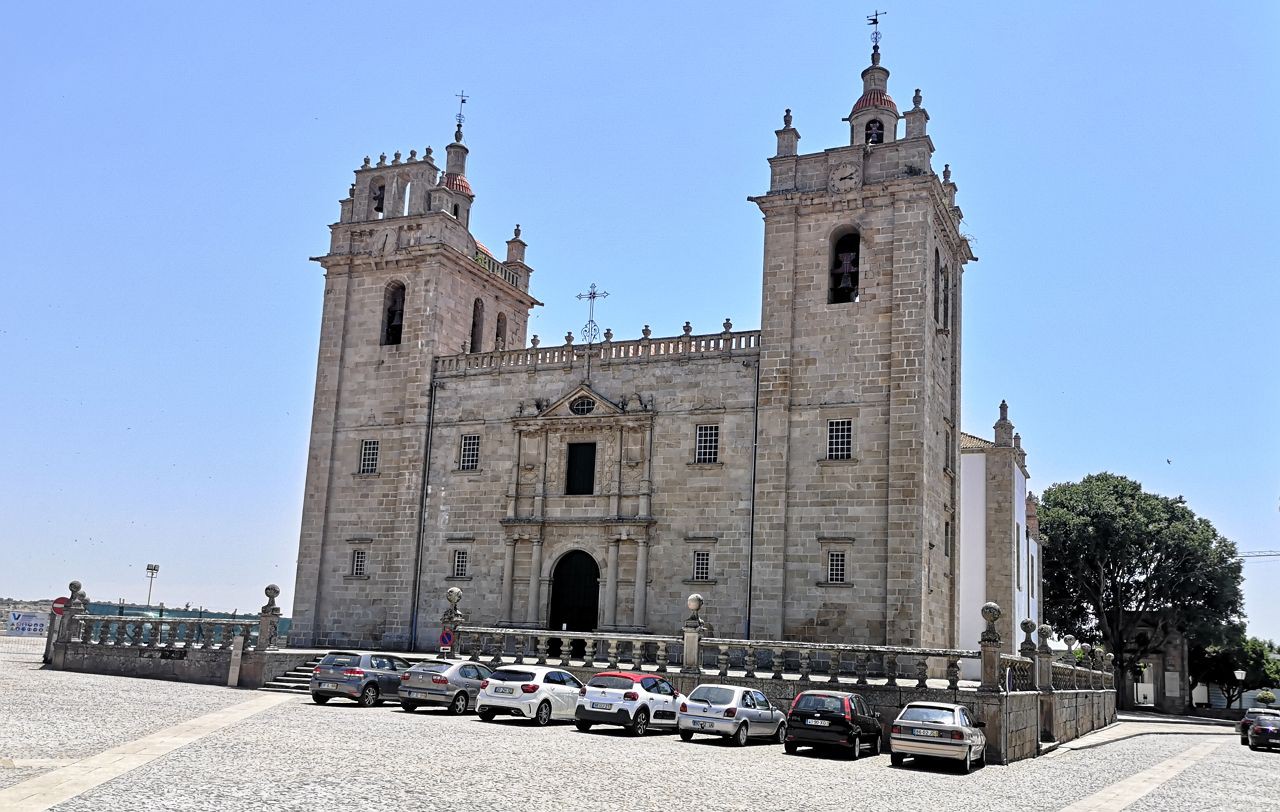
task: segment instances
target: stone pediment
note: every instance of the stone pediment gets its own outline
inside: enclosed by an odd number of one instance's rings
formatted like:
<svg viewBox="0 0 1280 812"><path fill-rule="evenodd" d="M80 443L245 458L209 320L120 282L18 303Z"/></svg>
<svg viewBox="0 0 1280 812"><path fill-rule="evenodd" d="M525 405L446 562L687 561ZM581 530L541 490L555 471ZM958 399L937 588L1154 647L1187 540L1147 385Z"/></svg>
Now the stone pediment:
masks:
<svg viewBox="0 0 1280 812"><path fill-rule="evenodd" d="M624 412L619 405L601 395L586 384L581 384L562 397L546 406L536 414L536 418L578 418L619 416Z"/></svg>

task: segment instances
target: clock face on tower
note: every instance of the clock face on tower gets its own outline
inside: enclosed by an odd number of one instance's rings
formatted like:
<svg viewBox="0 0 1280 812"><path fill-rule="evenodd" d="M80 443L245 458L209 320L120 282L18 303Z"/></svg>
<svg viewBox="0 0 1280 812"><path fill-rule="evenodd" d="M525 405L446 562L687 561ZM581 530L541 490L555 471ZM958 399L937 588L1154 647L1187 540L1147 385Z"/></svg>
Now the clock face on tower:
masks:
<svg viewBox="0 0 1280 812"><path fill-rule="evenodd" d="M841 161L831 165L829 172L829 190L838 193L844 193L858 189L861 184L861 162L847 161Z"/></svg>

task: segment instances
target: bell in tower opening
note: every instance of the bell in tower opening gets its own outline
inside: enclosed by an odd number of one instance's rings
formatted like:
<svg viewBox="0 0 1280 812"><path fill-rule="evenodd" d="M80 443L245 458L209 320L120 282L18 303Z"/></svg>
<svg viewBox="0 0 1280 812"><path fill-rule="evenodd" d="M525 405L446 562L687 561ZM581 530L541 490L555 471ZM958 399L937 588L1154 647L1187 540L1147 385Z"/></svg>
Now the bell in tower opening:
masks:
<svg viewBox="0 0 1280 812"><path fill-rule="evenodd" d="M828 302L834 304L857 302L859 297L859 280L858 263L859 235L855 232L842 237L836 242L830 274L830 284Z"/></svg>

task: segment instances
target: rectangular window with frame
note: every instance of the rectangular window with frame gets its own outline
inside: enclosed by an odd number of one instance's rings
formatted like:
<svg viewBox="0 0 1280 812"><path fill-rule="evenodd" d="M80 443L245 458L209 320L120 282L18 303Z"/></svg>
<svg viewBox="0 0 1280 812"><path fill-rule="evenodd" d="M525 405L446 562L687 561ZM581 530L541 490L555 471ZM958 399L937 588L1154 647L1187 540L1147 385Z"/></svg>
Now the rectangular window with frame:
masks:
<svg viewBox="0 0 1280 812"><path fill-rule="evenodd" d="M1034 599L1036 597L1035 582L1034 574L1036 570L1036 559L1034 555L1030 555L1029 558L1028 574L1029 590L1030 597Z"/></svg>
<svg viewBox="0 0 1280 812"><path fill-rule="evenodd" d="M466 434L461 437L459 460L459 470L477 470L479 466L480 452L480 434Z"/></svg>
<svg viewBox="0 0 1280 812"><path fill-rule="evenodd" d="M827 557L827 583L846 583L847 579L846 558L846 552L833 550L828 552Z"/></svg>
<svg viewBox="0 0 1280 812"><path fill-rule="evenodd" d="M351 576L363 577L367 575L368 550L353 550L351 560Z"/></svg>
<svg viewBox="0 0 1280 812"><path fill-rule="evenodd" d="M568 443L567 447L565 495L592 495L594 491L594 482L596 451L596 443L592 442Z"/></svg>
<svg viewBox="0 0 1280 812"><path fill-rule="evenodd" d="M852 459L853 442L852 419L844 418L827 420L827 460L847 460Z"/></svg>
<svg viewBox="0 0 1280 812"><path fill-rule="evenodd" d="M693 581L706 581L710 580L711 574L711 555L710 551L694 551Z"/></svg>
<svg viewBox="0 0 1280 812"><path fill-rule="evenodd" d="M378 474L379 464L380 444L378 440L371 440L365 439L361 443L359 466L358 470L360 474Z"/></svg>
<svg viewBox="0 0 1280 812"><path fill-rule="evenodd" d="M1015 523L1015 559L1016 581L1016 587L1019 591L1023 588L1022 579L1022 532L1020 523Z"/></svg>
<svg viewBox="0 0 1280 812"><path fill-rule="evenodd" d="M719 425L697 425L695 437L695 457L694 462L700 464L711 464L718 463L719 441L720 429Z"/></svg>
<svg viewBox="0 0 1280 812"><path fill-rule="evenodd" d="M463 578L468 576L469 555L469 551L460 549L453 552L453 565L452 572L454 578Z"/></svg>

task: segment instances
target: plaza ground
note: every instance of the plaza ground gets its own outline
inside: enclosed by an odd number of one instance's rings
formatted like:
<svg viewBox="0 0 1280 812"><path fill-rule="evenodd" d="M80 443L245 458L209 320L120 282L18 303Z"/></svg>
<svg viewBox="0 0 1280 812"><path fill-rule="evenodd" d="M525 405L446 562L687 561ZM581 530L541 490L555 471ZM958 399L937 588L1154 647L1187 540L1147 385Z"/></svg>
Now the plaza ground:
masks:
<svg viewBox="0 0 1280 812"><path fill-rule="evenodd" d="M787 757L778 745L758 744L739 749L709 738L685 744L669 733L635 739L608 727L583 734L565 723L538 730L521 721L479 722L474 716L450 717L431 710L406 715L395 703L366 710L338 701L321 707L300 696L45 670L29 655L0 654L0 809L121 810L397 809L460 804L481 808L646 810L676 808L715 810L831 809L1152 810L1259 809L1280 806L1279 753L1250 752L1228 727L1131 718L1038 759L980 769L966 776L943 767L891 767L887 756L849 761L807 753Z"/></svg>

